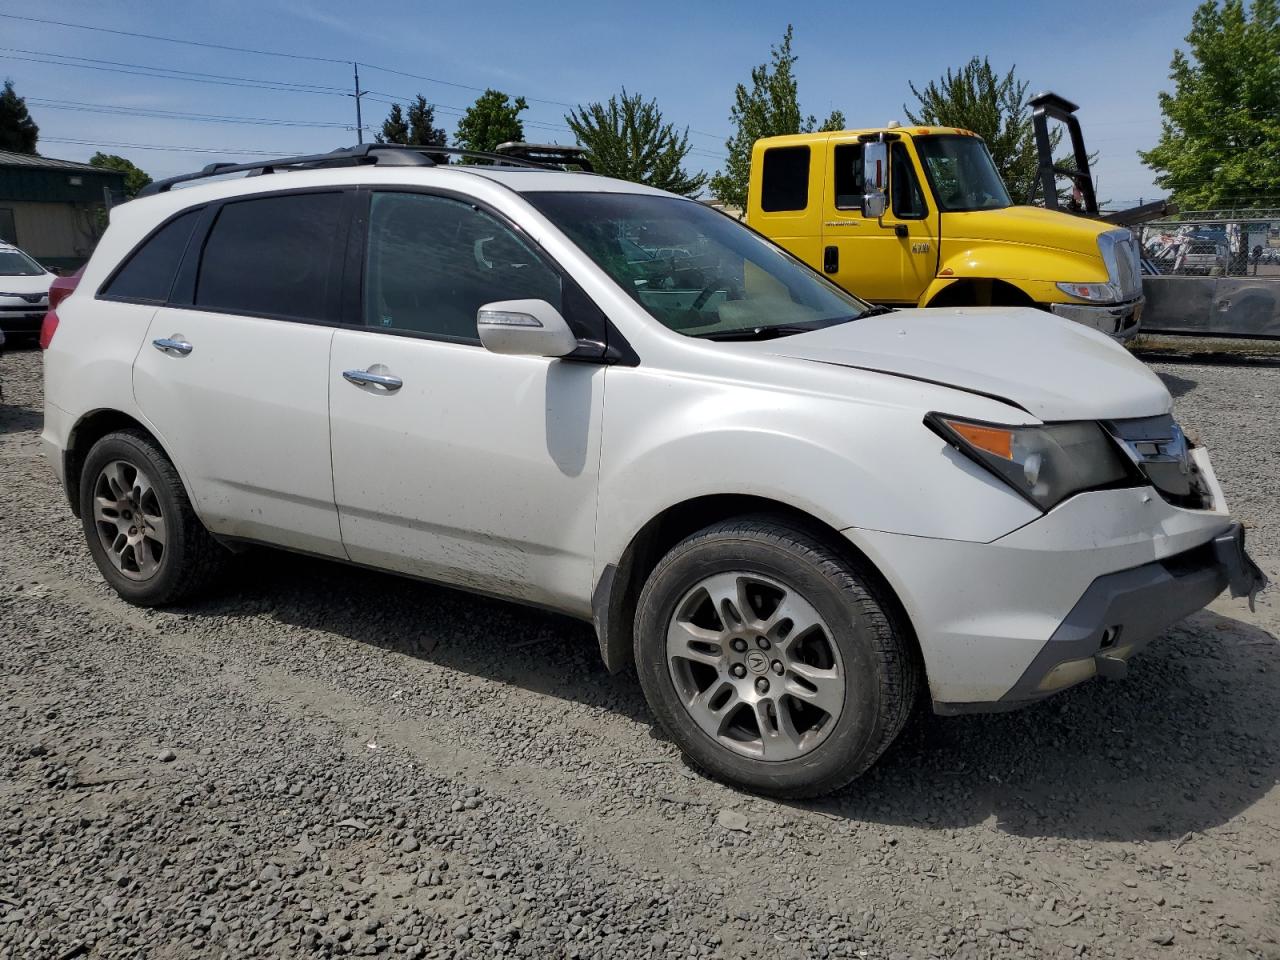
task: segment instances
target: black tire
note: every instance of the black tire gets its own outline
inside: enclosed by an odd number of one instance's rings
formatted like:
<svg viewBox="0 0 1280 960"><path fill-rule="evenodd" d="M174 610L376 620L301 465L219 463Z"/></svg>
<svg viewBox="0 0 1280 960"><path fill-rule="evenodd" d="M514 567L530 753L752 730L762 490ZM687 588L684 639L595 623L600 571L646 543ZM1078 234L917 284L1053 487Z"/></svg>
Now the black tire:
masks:
<svg viewBox="0 0 1280 960"><path fill-rule="evenodd" d="M749 516L713 524L676 545L656 566L640 594L635 634L635 659L644 694L660 725L695 764L715 777L755 792L782 798L814 797L839 789L866 771L894 741L910 718L918 700L922 672L908 630L874 574L862 569L852 556L831 546L822 533L781 517ZM797 592L825 621L842 660L845 688L843 707L824 739L802 757L772 761L740 755L694 723L668 667L666 633L678 604L700 581L712 574L729 571L763 575Z"/></svg>
<svg viewBox="0 0 1280 960"><path fill-rule="evenodd" d="M170 460L151 437L142 431L129 429L108 434L95 443L85 458L79 486L81 520L89 550L104 578L122 598L134 604L147 607L174 604L190 599L215 582L223 570L229 554L208 532L195 514L178 473ZM165 522L166 542L155 573L145 580L131 579L123 574L111 560L96 528L95 515L95 484L103 469L114 461L122 461L144 471L152 480L152 486Z"/></svg>

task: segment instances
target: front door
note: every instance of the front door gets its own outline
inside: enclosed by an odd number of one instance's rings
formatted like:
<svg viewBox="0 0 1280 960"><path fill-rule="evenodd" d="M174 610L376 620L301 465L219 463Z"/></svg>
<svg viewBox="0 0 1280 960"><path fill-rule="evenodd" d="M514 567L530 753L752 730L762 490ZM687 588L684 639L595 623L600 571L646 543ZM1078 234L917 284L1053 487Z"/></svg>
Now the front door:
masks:
<svg viewBox="0 0 1280 960"><path fill-rule="evenodd" d="M861 208L864 189L862 145L857 139L834 137L828 145L827 181L823 202L823 266L829 276L846 289L871 302L914 305L933 279L938 261L937 213L930 208L908 145L900 139L890 144L890 204L881 220L863 217Z"/></svg>
<svg viewBox="0 0 1280 960"><path fill-rule="evenodd" d="M334 488L345 546L351 560L583 614L589 613L598 462L605 368L594 364L489 353L478 343L476 309L489 301L530 298L546 299L563 312L561 275L537 251L496 217L460 200L423 193L374 191L369 209L360 328L336 331L329 372Z"/></svg>

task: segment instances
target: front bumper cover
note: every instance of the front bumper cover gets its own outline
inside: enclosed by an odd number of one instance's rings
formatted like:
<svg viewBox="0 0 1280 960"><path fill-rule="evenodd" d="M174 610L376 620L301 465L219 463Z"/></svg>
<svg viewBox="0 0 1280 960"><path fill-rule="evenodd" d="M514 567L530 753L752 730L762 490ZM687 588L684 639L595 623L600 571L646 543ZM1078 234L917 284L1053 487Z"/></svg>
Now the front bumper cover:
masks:
<svg viewBox="0 0 1280 960"><path fill-rule="evenodd" d="M1121 342L1129 340L1138 333L1144 298L1140 297L1128 303L1102 305L1067 303L1052 303L1047 306L1053 314L1102 332Z"/></svg>
<svg viewBox="0 0 1280 960"><path fill-rule="evenodd" d="M1251 608L1257 592L1265 587L1269 580L1246 553L1242 525L1235 523L1202 546L1142 566L1101 576L1094 580L1016 683L1001 699L989 703L934 703L936 712L947 715L1010 710L1032 703L1095 676L1118 680L1126 675L1128 660L1175 622L1205 606L1227 588L1233 597L1248 597Z"/></svg>

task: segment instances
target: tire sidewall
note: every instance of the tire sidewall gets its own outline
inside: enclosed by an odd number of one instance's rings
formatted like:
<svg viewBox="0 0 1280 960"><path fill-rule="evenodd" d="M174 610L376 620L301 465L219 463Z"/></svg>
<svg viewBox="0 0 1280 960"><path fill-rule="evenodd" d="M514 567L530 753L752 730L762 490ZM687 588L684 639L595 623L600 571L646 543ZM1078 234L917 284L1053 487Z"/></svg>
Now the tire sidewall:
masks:
<svg viewBox="0 0 1280 960"><path fill-rule="evenodd" d="M183 510L187 508L184 496L181 500L172 488L169 465L130 434L116 433L102 438L90 449L83 466L79 491L81 520L88 548L102 575L115 590L131 602L145 605L167 595L181 574L182 558L186 549ZM120 573L107 555L96 530L94 518L94 495L99 473L108 462L122 460L142 469L150 477L165 520L166 536L165 549L156 575L144 581L131 580Z"/></svg>
<svg viewBox="0 0 1280 960"><path fill-rule="evenodd" d="M852 591L859 583L850 571L834 578L813 561L784 548L755 538L728 535L700 540L675 550L657 568L642 592L636 630L636 666L646 697L664 725L678 734L680 745L697 764L718 777L749 785L760 791L780 794L818 792L825 783L843 784L875 758L865 756L881 742L883 723L881 663L869 635L874 628L863 614ZM671 678L666 655L666 632L679 600L700 580L713 574L734 571L756 573L778 581L807 600L823 618L840 653L846 684L844 707L834 729L814 750L800 757L784 761L763 761L740 755L722 746L696 725L683 705Z"/></svg>

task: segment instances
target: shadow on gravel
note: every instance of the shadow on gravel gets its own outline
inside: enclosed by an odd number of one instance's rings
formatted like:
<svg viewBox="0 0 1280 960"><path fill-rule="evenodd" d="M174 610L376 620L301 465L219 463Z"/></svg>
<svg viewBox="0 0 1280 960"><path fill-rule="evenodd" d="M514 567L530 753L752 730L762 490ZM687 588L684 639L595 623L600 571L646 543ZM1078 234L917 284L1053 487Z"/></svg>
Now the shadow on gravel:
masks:
<svg viewBox="0 0 1280 960"><path fill-rule="evenodd" d="M43 429L43 415L40 411L7 402L0 393L0 434L27 432L34 432L38 434ZM0 364L0 390L3 390L4 370Z"/></svg>
<svg viewBox="0 0 1280 960"><path fill-rule="evenodd" d="M1198 385L1197 381L1161 371L1156 371L1158 376L1175 399L1181 397L1195 389Z"/></svg>
<svg viewBox="0 0 1280 960"><path fill-rule="evenodd" d="M609 675L603 665L593 627L573 618L388 574L262 548L245 554L243 567L222 595L183 609L192 616L268 616L287 624L334 633L369 645L538 693L602 708L646 724L651 720L634 674Z"/></svg>
<svg viewBox="0 0 1280 960"><path fill-rule="evenodd" d="M814 804L815 809L852 819L918 827L957 828L990 821L995 829L1019 836L1122 841L1175 839L1220 825L1252 805L1280 781L1280 745L1273 734L1280 709L1280 641L1261 629L1206 611L1178 625L1132 662L1128 679L1114 684L1096 680L1019 712L957 718L921 717L870 773L836 797Z"/></svg>

